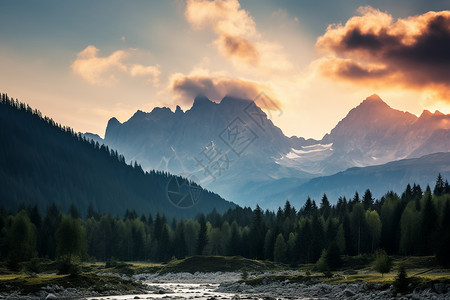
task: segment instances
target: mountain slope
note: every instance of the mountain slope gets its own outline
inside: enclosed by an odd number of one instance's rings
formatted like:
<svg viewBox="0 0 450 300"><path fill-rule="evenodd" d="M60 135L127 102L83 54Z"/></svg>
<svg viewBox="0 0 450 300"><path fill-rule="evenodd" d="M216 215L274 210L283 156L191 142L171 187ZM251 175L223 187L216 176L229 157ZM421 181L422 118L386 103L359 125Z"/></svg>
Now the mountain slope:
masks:
<svg viewBox="0 0 450 300"><path fill-rule="evenodd" d="M311 175L291 168L287 168L276 163L275 159L288 152L297 142L286 137L279 128L273 125L264 112L251 101L226 97L218 104L200 96L195 98L192 108L184 112L178 106L174 113L167 108L155 108L150 114L138 111L127 121L122 124L113 117L108 123L105 136L105 143L122 153L132 160L136 160L143 165L145 169L156 169L167 170L176 174L193 174L203 185L228 199L232 199L244 205L253 205L255 199L267 194L261 189L252 190L253 186L263 185L284 178L311 178Z"/></svg>
<svg viewBox="0 0 450 300"><path fill-rule="evenodd" d="M315 177L334 174L352 167L361 167L382 164L400 159L417 157L428 154L450 150L450 115L425 111L418 119L415 115L390 108L378 95L372 95L352 110L320 141L295 137L288 138L268 119L266 114L251 101L226 97L218 104L202 96L196 97L191 108L184 112L178 107L174 112L167 108L156 108L150 113L138 111L127 121L122 124L115 118L109 119L104 142L132 160L140 162L145 169L156 168L178 174L194 174L202 184L231 200L244 205L254 205L270 195L294 188ZM252 139L250 143L244 145L243 151L236 151L226 141L236 123L242 125L241 130L245 129ZM211 157L206 156L219 153L225 153L229 163L219 170L213 168L215 163L205 164ZM273 206L282 205L282 202L276 202Z"/></svg>
<svg viewBox="0 0 450 300"><path fill-rule="evenodd" d="M419 118L412 114L393 109L388 105L377 95L372 95L364 100L361 104L350 111L331 131L315 144L302 145L298 148L294 148L287 154L281 157L278 162L285 166L290 166L302 171L320 175L330 175L351 167L361 167L381 164L405 158L419 157L423 155L450 150L450 115L445 115L437 111L434 114L426 110Z"/></svg>
<svg viewBox="0 0 450 300"><path fill-rule="evenodd" d="M173 183L184 181L180 178L160 172L144 173L138 164L133 167L126 164L124 157L102 145L97 144L73 133L71 129L60 126L50 119L41 117L40 113L24 105L12 102L3 94L0 105L0 182L2 182L0 192L0 205L6 208L16 210L20 204L37 204L42 210L52 201L65 210L73 203L84 213L90 203L100 212L122 215L126 209L132 209L145 214L158 212L171 217L191 217L201 212L210 212L215 208L222 212L236 205L226 201L217 195L206 191L192 184L195 193L195 205L191 206L181 203L178 207L171 202L166 189L174 190Z"/></svg>
<svg viewBox="0 0 450 300"><path fill-rule="evenodd" d="M357 190L361 196L366 189L370 189L374 197L380 197L389 190L399 193L403 192L406 185L415 183L421 185L423 189L429 184L431 186L435 183L437 175L440 172L444 178L450 177L450 152L444 152L426 155L419 158L405 159L380 165L363 167L354 167L330 176L326 176L315 178L303 184L284 192L267 196L264 200L263 205L271 207L271 203L284 201L288 199L297 207L303 205L309 195L318 202L325 192L330 200L334 203L341 196L352 197Z"/></svg>

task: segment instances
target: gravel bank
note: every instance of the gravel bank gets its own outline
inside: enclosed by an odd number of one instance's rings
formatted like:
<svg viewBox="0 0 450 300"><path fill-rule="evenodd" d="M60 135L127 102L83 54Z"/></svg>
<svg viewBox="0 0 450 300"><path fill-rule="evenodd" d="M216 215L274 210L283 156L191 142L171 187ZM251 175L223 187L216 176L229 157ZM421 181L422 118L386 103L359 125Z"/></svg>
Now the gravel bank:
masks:
<svg viewBox="0 0 450 300"><path fill-rule="evenodd" d="M252 295L256 298L277 299L296 299L300 298L327 299L420 299L450 299L450 285L438 285L430 288L421 290L415 289L413 293L405 295L398 294L394 294L392 287L386 290L369 289L367 284L342 284L332 285L323 283L319 283L311 285L296 283L291 283L287 282L273 282L266 284L255 286L251 286L244 283L232 282L234 283L221 283L216 292L244 294L247 295Z"/></svg>

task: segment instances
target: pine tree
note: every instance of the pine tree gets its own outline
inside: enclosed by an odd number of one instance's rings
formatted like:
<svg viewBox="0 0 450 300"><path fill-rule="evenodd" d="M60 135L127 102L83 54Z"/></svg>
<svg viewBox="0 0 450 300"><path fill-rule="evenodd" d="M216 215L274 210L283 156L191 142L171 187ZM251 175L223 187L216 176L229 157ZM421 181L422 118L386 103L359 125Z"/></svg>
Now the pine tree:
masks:
<svg viewBox="0 0 450 300"><path fill-rule="evenodd" d="M239 254L240 252L241 239L237 222L235 221L234 220L231 226L231 232L229 242L227 246L227 255L234 256Z"/></svg>
<svg viewBox="0 0 450 300"><path fill-rule="evenodd" d="M409 287L408 287L410 280L408 279L405 267L402 264L399 269L399 271L393 283L393 286L396 293L401 293L403 294L408 292L409 291Z"/></svg>
<svg viewBox="0 0 450 300"><path fill-rule="evenodd" d="M361 202L360 201L360 199L359 194L356 190L354 197L353 198L353 204Z"/></svg>
<svg viewBox="0 0 450 300"><path fill-rule="evenodd" d="M202 255L203 253L203 251L208 242L207 235L207 229L205 216L202 214L201 213L199 220L200 226L200 230L198 234L197 241L196 254L198 255Z"/></svg>
<svg viewBox="0 0 450 300"><path fill-rule="evenodd" d="M421 212L421 218L420 233L419 231L420 236L420 240L419 247L421 255L432 255L434 248L434 237L437 215L434 206L432 202L432 197L430 191L425 192L424 206Z"/></svg>
<svg viewBox="0 0 450 300"><path fill-rule="evenodd" d="M307 216L311 215L312 213L313 208L312 201L310 197L308 197L302 210L304 215Z"/></svg>
<svg viewBox="0 0 450 300"><path fill-rule="evenodd" d="M250 256L255 259L264 259L264 239L266 230L265 225L262 219L262 212L261 208L257 205L255 210L253 212L253 220L251 228L251 232L250 239L251 237L250 250ZM289 202L286 202L287 206ZM290 207L289 210L290 213Z"/></svg>
<svg viewBox="0 0 450 300"><path fill-rule="evenodd" d="M264 241L264 258L267 260L272 260L273 262L274 246L274 239L271 230L267 230Z"/></svg>
<svg viewBox="0 0 450 300"><path fill-rule="evenodd" d="M450 267L450 254L449 256L450 250L450 200L447 200L445 204L440 222L439 230L438 235L439 239L440 239L437 246L436 257L439 262L446 267Z"/></svg>
<svg viewBox="0 0 450 300"><path fill-rule="evenodd" d="M339 268L341 266L342 262L340 255L340 251L338 246L336 242L334 240L329 246L327 250L327 263L330 268L330 270L335 270Z"/></svg>
<svg viewBox="0 0 450 300"><path fill-rule="evenodd" d="M275 242L274 249L274 261L277 262L286 262L287 260L287 246L284 238L282 234L280 233L277 237Z"/></svg>
<svg viewBox="0 0 450 300"><path fill-rule="evenodd" d="M326 195L327 194L324 194L321 201L320 208L320 213L323 217L326 221L330 215L331 208L330 203Z"/></svg>
<svg viewBox="0 0 450 300"><path fill-rule="evenodd" d="M66 216L62 218L61 223L58 228L56 232L57 252L62 262L62 264L60 268L60 272L64 273L69 272L73 272L73 266L75 258L81 258L84 250L85 242L85 238L84 231L81 224L81 220L78 218L74 218L70 216Z"/></svg>
<svg viewBox="0 0 450 300"><path fill-rule="evenodd" d="M75 203L72 203L69 209L69 214L72 218L77 219L77 218L81 218L81 215L79 211L74 204Z"/></svg>
<svg viewBox="0 0 450 300"><path fill-rule="evenodd" d="M437 196L441 196L444 193L445 189L445 184L442 177L440 173L439 173L437 178L436 181L434 189L433 194Z"/></svg>
<svg viewBox="0 0 450 300"><path fill-rule="evenodd" d="M48 257L53 260L56 256L56 251L57 245L55 235L56 231L60 224L62 217L61 213L55 204L51 204L51 205L47 207L46 214L42 226L40 233L40 237L38 246L39 246L38 250L41 256Z"/></svg>
<svg viewBox="0 0 450 300"><path fill-rule="evenodd" d="M287 200L285 203L284 209L283 212L285 218L292 217L292 215L295 215L295 210L294 212L289 201ZM257 210L259 207L260 206L257 206Z"/></svg>
<svg viewBox="0 0 450 300"><path fill-rule="evenodd" d="M403 199L407 202L411 201L413 198L413 191L410 185L411 184L407 184L407 186L403 194L402 195L402 199Z"/></svg>
<svg viewBox="0 0 450 300"><path fill-rule="evenodd" d="M174 247L175 252L175 256L179 259L184 259L187 254L187 248L185 236L185 224L183 220L182 220L178 222L177 223L175 230Z"/></svg>
<svg viewBox="0 0 450 300"><path fill-rule="evenodd" d="M366 210L371 209L373 205L373 200L374 202L371 191L368 189L367 189L364 194L362 203L363 203L365 211Z"/></svg>

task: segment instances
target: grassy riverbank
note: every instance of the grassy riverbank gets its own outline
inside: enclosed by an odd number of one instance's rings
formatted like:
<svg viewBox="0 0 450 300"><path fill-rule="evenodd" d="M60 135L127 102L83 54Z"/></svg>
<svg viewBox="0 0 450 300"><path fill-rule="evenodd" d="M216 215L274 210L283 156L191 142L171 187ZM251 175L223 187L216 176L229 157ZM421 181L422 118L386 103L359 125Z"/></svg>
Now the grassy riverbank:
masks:
<svg viewBox="0 0 450 300"><path fill-rule="evenodd" d="M83 273L77 276L69 275L57 275L41 274L37 275L21 274L16 274L0 275L0 292L7 292L5 293L17 292L20 294L32 294L44 290L50 292L54 292L63 289L73 288L82 291L101 293L110 292L117 292L124 293L133 291L137 292L145 290L145 286L138 282L121 278L117 276L105 275L101 275L93 273Z"/></svg>
<svg viewBox="0 0 450 300"><path fill-rule="evenodd" d="M49 287L73 288L85 291L127 293L133 291L142 291L146 288L141 283L127 279L134 275L148 273L158 274L179 273L236 272L242 274L241 282L251 285L259 285L274 282L284 282L314 284L322 282L327 284L358 283L367 283L368 287L386 288L393 284L400 266L405 266L409 282L415 286L425 286L437 283L450 284L450 270L440 267L433 257L393 257L393 266L390 273L382 275L374 271L372 256L344 257L342 267L338 270L328 274L316 271L314 264L308 264L291 267L283 264L266 261L252 260L240 257L206 256L194 256L180 260L174 260L166 264L142 262L122 262L112 261L80 264L80 273L76 275L56 275L57 265L54 261L41 261L39 266L42 272L36 274L24 271L18 272L8 271L4 266L0 265L0 292L11 292L16 291L21 294L36 293Z"/></svg>

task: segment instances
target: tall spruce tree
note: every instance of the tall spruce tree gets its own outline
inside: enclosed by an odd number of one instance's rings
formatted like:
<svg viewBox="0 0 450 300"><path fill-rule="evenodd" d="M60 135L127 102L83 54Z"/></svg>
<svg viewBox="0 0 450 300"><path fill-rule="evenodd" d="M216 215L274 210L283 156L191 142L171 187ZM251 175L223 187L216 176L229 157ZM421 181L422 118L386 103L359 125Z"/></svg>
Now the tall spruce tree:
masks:
<svg viewBox="0 0 450 300"><path fill-rule="evenodd" d="M201 214L199 218L200 228L197 239L196 255L202 255L203 253L203 251L208 242L207 237L207 231L206 220L204 214Z"/></svg>
<svg viewBox="0 0 450 300"><path fill-rule="evenodd" d="M420 255L431 255L434 250L434 239L435 231L437 216L434 205L433 206L432 197L430 191L426 191L424 198L424 204L421 212L420 239L419 243Z"/></svg>

